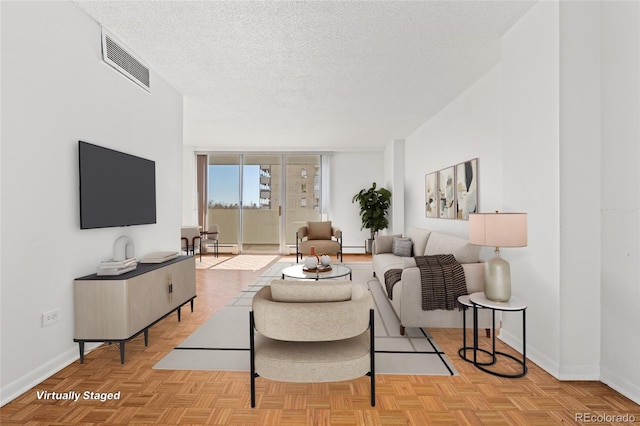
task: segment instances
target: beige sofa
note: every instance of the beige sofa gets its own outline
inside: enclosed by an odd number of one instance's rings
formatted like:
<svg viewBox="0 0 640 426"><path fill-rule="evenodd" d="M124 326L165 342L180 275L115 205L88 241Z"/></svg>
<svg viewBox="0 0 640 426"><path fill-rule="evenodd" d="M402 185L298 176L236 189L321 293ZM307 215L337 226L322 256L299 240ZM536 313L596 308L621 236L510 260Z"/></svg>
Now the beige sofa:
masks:
<svg viewBox="0 0 640 426"><path fill-rule="evenodd" d="M394 237L400 237L400 235L376 236L373 249L373 263L374 275L380 280L383 290L387 292L384 280L385 272L391 269L402 269L401 279L393 288L393 297L390 301L401 323L400 333L404 334L404 327L449 328L462 328L463 320L462 312L458 310L440 310L426 311L422 310L422 289L420 272L413 257L396 256L392 251ZM406 237L411 238L413 245L413 256L420 255L453 254L456 259L463 267L468 294L484 291L484 263L479 262L480 247L471 244L465 239L434 231L413 227L408 230ZM489 311L479 310L479 328L489 329L491 325L491 317ZM468 314L467 319L467 327L472 327L472 315Z"/></svg>

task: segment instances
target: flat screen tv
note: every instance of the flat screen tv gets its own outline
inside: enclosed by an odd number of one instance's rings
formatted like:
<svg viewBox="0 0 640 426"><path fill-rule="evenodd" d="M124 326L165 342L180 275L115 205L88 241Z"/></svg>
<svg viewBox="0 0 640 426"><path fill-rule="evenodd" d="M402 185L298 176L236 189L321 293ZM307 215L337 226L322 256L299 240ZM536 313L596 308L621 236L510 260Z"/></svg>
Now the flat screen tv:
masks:
<svg viewBox="0 0 640 426"><path fill-rule="evenodd" d="M156 199L155 162L153 161L85 142L79 140L80 214L80 228L85 229L126 226L156 223Z"/></svg>

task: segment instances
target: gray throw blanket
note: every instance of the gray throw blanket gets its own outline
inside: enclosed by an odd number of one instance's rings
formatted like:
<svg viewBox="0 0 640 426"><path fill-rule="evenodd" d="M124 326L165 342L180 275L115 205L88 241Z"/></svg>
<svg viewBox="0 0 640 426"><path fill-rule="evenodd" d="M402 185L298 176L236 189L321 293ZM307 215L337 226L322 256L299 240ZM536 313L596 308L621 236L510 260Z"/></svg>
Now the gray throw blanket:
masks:
<svg viewBox="0 0 640 426"><path fill-rule="evenodd" d="M415 260L421 274L422 288L422 310L436 310L440 309L447 310L461 309L457 300L459 296L468 294L464 272L462 267L450 253L445 255L421 256L416 256Z"/></svg>

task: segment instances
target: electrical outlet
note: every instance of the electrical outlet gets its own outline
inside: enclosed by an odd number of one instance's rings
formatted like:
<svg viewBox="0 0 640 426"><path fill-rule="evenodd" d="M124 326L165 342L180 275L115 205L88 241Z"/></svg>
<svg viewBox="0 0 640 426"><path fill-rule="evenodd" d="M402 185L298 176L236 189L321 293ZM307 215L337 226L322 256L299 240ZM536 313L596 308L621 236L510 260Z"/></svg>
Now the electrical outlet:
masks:
<svg viewBox="0 0 640 426"><path fill-rule="evenodd" d="M53 310L46 312L42 314L42 327L46 327L54 323L56 323L60 321L60 308L58 308Z"/></svg>

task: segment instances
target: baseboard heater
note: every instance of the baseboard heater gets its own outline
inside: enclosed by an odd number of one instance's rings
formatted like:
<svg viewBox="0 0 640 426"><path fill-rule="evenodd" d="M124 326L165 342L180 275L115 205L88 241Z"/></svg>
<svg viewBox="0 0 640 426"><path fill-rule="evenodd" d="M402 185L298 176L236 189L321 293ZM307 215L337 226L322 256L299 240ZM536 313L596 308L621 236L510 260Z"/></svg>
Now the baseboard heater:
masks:
<svg viewBox="0 0 640 426"><path fill-rule="evenodd" d="M238 246L237 244L219 244L218 247L218 253L234 254L235 255L239 253ZM214 244L204 244L207 249L206 253L213 253L214 248Z"/></svg>

